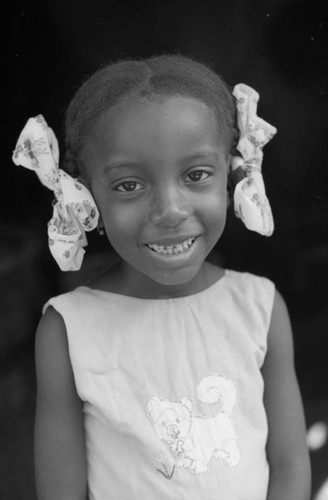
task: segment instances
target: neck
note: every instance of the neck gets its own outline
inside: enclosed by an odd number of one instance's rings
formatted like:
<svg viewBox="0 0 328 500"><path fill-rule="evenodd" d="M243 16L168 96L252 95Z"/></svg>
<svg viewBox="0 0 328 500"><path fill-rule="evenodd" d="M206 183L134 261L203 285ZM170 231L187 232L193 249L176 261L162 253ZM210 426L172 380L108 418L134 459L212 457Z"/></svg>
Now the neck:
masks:
<svg viewBox="0 0 328 500"><path fill-rule="evenodd" d="M141 273L125 262L121 261L111 271L111 276L108 276L108 282L111 282L110 291L133 297L149 299L159 299L176 298L196 294L206 289L223 276L224 272L221 268L205 262L195 277L186 283L170 285L164 285L153 280L147 276Z"/></svg>

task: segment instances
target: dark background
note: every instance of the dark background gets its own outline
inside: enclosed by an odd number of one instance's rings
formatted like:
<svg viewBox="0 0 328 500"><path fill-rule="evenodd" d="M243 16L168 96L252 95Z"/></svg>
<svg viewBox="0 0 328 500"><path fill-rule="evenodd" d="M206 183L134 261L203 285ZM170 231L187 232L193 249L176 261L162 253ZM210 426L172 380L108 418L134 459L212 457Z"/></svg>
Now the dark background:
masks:
<svg viewBox="0 0 328 500"><path fill-rule="evenodd" d="M51 193L41 185L33 173L12 164L11 155L20 132L29 117L42 113L62 144L62 127L65 108L82 81L100 66L118 58L131 57L138 58L166 52L182 53L209 64L232 85L243 81L260 92L259 115L278 128L278 134L265 149L263 171L276 225L274 235L268 239L247 231L230 211L226 231L212 256L225 266L264 275L274 280L288 303L294 329L296 365L305 406L308 427L318 421L328 423L328 380L327 345L328 303L328 172L327 157L328 135L327 121L328 103L328 21L324 1L272 0L181 1L131 0L29 0L1 2L1 122L0 249L0 498L34 500L32 447L35 386L33 351L34 333L44 302L51 296L79 284L107 261L106 245L97 234L90 235L87 256L82 272L63 274L58 270L47 249L46 224L51 215ZM328 444L311 453L315 493L328 477Z"/></svg>

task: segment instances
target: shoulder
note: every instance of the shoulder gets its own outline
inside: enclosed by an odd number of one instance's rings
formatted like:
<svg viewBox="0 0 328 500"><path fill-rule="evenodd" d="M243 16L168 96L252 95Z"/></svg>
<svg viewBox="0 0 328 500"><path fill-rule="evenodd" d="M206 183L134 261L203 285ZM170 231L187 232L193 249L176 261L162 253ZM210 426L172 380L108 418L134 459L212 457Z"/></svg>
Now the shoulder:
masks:
<svg viewBox="0 0 328 500"><path fill-rule="evenodd" d="M275 290L274 299L272 310L268 341L270 347L276 351L282 351L287 349L286 354L293 349L293 339L292 328L288 309L286 303L284 299L278 290Z"/></svg>
<svg viewBox="0 0 328 500"><path fill-rule="evenodd" d="M85 285L80 285L73 289L52 297L43 305L43 315L40 321L38 329L46 330L51 329L62 329L71 322L78 321L80 314L84 311L88 310L87 304L90 308L90 302L93 296L93 292L92 288Z"/></svg>
<svg viewBox="0 0 328 500"><path fill-rule="evenodd" d="M288 340L289 337L291 341L292 331L289 313L285 300L277 289L275 289L272 311L269 332L269 341L271 345L280 342L284 339Z"/></svg>
<svg viewBox="0 0 328 500"><path fill-rule="evenodd" d="M65 324L63 318L51 305L45 312L40 321L36 332L35 343L35 352L37 376L39 385L43 381L51 382L59 381L60 375L69 374L71 370L69 355L67 335Z"/></svg>
<svg viewBox="0 0 328 500"><path fill-rule="evenodd" d="M267 277L250 272L244 271L239 271L231 269L226 269L225 272L229 279L250 285L257 285L266 287L271 288L275 288L274 283Z"/></svg>
<svg viewBox="0 0 328 500"><path fill-rule="evenodd" d="M59 337L63 341L66 336L66 329L64 321L62 315L53 308L50 301L50 305L46 307L45 311L39 322L37 329L36 336L36 341L37 347L40 343L42 346L46 338L48 342L55 341Z"/></svg>
<svg viewBox="0 0 328 500"><path fill-rule="evenodd" d="M284 299L277 289L275 291L271 317L268 334L268 346L266 360L264 368L267 376L271 375L276 376L277 369L283 369L288 370L293 367L294 361L294 353L292 327L288 310Z"/></svg>
<svg viewBox="0 0 328 500"><path fill-rule="evenodd" d="M70 358L69 345L64 321L60 314L51 307L49 307L41 319L37 329L35 343L35 357L37 388L37 406L39 415L43 415L49 412L55 412L55 414L64 413L70 408L75 412L80 408L80 399L77 391L73 369Z"/></svg>
<svg viewBox="0 0 328 500"><path fill-rule="evenodd" d="M276 286L269 278L246 272L242 272L229 269L226 269L225 273L226 283L231 291L237 299L238 298L241 302L246 303L251 307L252 304L259 308L271 313L274 301Z"/></svg>

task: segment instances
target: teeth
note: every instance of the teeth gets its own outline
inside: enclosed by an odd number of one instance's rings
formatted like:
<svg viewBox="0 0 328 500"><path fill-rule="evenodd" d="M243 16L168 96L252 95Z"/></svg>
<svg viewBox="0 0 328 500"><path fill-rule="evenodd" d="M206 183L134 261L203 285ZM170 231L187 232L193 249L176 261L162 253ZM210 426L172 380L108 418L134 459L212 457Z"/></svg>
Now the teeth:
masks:
<svg viewBox="0 0 328 500"><path fill-rule="evenodd" d="M194 242L195 238L191 238L187 240L180 244L174 245L162 245L152 244L146 245L154 251L161 254L168 255L175 255L183 252L189 248L192 244Z"/></svg>

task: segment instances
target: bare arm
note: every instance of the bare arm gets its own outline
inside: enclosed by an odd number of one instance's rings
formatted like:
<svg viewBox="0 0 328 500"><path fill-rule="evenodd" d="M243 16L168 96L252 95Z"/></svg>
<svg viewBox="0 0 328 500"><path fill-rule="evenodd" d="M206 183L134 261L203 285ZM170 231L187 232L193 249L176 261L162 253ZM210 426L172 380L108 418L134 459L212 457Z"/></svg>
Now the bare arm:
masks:
<svg viewBox="0 0 328 500"><path fill-rule="evenodd" d="M77 394L68 352L66 329L61 316L52 309L48 309L40 322L36 336L37 403L35 426L35 465L36 485L38 500L87 500L87 481L82 404Z"/></svg>
<svg viewBox="0 0 328 500"><path fill-rule="evenodd" d="M268 350L265 363L262 371L265 383L265 404L268 417L269 431L267 450L270 469L270 479L267 500L310 500L310 487L311 477L309 459L306 443L306 432L304 414L300 392L295 372L292 334L289 316L284 302L280 295L276 293L268 340Z"/></svg>

